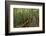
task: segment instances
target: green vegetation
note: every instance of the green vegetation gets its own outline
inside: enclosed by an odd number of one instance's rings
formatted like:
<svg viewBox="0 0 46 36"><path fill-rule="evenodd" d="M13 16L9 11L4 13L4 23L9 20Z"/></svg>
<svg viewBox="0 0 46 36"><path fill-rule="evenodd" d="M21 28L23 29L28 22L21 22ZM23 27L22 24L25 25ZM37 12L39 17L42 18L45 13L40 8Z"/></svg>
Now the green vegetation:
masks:
<svg viewBox="0 0 46 36"><path fill-rule="evenodd" d="M23 8L15 8L13 9L14 11L13 15L14 13L13 17L14 15L14 27L38 27L39 25L39 9L35 9Z"/></svg>

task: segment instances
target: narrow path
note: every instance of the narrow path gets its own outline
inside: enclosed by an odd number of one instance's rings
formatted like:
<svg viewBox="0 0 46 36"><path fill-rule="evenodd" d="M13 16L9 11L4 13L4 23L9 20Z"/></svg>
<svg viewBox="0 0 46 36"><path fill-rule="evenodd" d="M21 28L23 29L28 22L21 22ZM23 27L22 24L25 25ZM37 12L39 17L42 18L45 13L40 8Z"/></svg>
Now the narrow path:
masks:
<svg viewBox="0 0 46 36"><path fill-rule="evenodd" d="M22 22L22 25L19 26L19 25L16 27L22 27L26 25L28 25L26 24L30 21L26 20L23 24Z"/></svg>

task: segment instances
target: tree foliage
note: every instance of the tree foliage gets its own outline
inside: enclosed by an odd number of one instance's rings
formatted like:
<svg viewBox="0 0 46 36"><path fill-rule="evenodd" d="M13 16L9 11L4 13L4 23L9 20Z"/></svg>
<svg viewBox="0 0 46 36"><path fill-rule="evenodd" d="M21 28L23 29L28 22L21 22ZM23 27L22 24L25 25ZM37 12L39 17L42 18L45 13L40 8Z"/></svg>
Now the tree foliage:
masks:
<svg viewBox="0 0 46 36"><path fill-rule="evenodd" d="M39 9L29 9L29 8L14 8L14 15L13 16L14 16L14 27L36 27L36 26L39 26ZM24 24L28 20L28 23ZM24 25L23 24L24 24ZM22 26L23 25L23 26Z"/></svg>

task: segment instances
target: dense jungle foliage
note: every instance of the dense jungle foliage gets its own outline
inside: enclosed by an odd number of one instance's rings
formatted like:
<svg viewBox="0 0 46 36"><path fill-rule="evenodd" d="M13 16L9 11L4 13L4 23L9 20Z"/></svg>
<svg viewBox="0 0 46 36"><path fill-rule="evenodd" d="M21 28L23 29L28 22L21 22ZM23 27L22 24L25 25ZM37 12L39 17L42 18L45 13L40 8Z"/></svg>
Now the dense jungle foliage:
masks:
<svg viewBox="0 0 46 36"><path fill-rule="evenodd" d="M29 8L31 9L27 8L14 8L13 11L14 9L13 13L14 19L14 27L38 27L39 25L39 9L33 9Z"/></svg>

